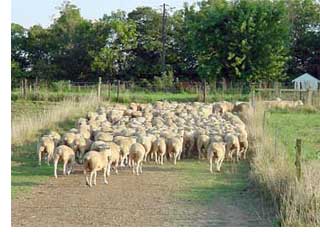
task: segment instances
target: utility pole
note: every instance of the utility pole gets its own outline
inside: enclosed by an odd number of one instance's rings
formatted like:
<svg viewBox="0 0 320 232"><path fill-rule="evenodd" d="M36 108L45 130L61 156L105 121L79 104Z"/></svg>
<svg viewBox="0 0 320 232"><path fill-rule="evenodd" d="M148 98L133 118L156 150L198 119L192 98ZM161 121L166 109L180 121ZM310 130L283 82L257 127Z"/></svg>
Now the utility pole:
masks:
<svg viewBox="0 0 320 232"><path fill-rule="evenodd" d="M161 69L162 73L165 73L166 70L165 65L165 51L166 35L166 5L164 2L162 6L163 7L162 24L162 47L161 64Z"/></svg>

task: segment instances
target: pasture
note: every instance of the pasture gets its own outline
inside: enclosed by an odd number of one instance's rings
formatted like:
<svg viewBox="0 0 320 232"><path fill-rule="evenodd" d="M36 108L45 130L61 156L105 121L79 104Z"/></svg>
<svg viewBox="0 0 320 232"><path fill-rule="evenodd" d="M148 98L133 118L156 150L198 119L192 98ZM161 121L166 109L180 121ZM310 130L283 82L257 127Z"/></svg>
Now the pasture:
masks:
<svg viewBox="0 0 320 232"><path fill-rule="evenodd" d="M303 147L302 151L302 155L304 160L320 160L320 111L312 111L304 110L300 111L294 110L274 110L266 114L268 115L266 117L267 124L269 129L272 134L284 144L291 158L294 159L296 154L295 145L295 140L298 138L302 139Z"/></svg>
<svg viewBox="0 0 320 232"><path fill-rule="evenodd" d="M266 199L253 177L251 160L242 160L239 165L224 161L221 172L210 174L208 161L191 158L180 160L175 167L171 161L166 161L162 167L151 162L144 163L144 173L138 177L133 175L129 168L120 168L117 176L113 171L108 179L110 185L103 185L102 174L98 174L97 186L91 189L86 186L81 166L76 164L74 173L64 178L61 171L63 166L59 165L58 179L53 179L53 167L43 164L40 168L37 164L36 146L38 137L52 129L63 134L75 125L75 121L82 114L71 114L38 131L22 143L12 145L12 169L11 173L12 181L12 226L56 226L57 219L60 226L208 226L277 226L282 221L271 200ZM305 143L304 154L307 159L316 159L313 152L317 151L317 138L312 134L318 125L319 112L312 112L307 114L300 111L277 111L273 110L266 115L266 124L271 134L278 128L277 135L285 146L287 141L294 140L299 134L298 128L303 127L309 137L304 136ZM12 120L17 123L20 119L14 115L23 112L27 116L39 115L43 109L50 113L50 109L56 109L61 103L44 104L30 103L25 104L18 101L12 106ZM105 207L100 208L104 198L109 200ZM293 158L294 150L288 145L288 152ZM255 151L250 149L250 157L254 155ZM50 201L57 198L62 199L57 202ZM40 217L44 212L49 217ZM106 107L111 103L103 102ZM64 211L60 216L56 213Z"/></svg>

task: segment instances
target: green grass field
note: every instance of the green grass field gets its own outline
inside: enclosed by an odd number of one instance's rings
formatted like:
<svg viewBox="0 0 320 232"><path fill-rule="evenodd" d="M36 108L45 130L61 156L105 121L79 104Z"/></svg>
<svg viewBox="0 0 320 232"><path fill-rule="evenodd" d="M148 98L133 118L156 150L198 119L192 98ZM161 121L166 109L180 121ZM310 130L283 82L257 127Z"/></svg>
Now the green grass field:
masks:
<svg viewBox="0 0 320 232"><path fill-rule="evenodd" d="M170 92L156 91L158 92L140 90L134 91L124 90L126 91L120 91L118 102L123 103L137 102L144 103L154 102L159 100L176 101L180 102L199 101L198 94L194 93L184 92L175 92L177 93ZM58 92L49 90L50 91L41 91L38 95L30 94L27 98L27 100L35 101L54 102L62 101L62 100L75 97L80 97L92 95L96 94L96 89L82 89L79 91L62 91ZM235 90L229 90L226 92L219 91L213 92L209 92L207 97L207 101L211 102L223 100L232 101L247 101L249 97L249 93L244 93L242 94ZM104 101L110 100L113 102L117 102L117 95L115 90L112 90L109 100L109 94L107 90L101 89L101 96ZM18 101L21 99L19 91L13 90L10 98L14 101Z"/></svg>
<svg viewBox="0 0 320 232"><path fill-rule="evenodd" d="M266 117L267 125L272 134L282 142L286 147L291 157L295 157L295 143L298 138L302 139L302 154L304 160L311 160L316 159L320 160L320 112L314 111L284 111L276 110L268 113Z"/></svg>

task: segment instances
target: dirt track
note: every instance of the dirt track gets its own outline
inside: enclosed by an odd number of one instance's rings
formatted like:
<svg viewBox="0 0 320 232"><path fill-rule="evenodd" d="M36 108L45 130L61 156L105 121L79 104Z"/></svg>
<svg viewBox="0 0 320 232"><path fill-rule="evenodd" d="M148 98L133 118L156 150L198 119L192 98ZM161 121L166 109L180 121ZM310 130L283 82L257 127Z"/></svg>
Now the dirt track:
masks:
<svg viewBox="0 0 320 232"><path fill-rule="evenodd" d="M103 184L101 173L98 174L97 185L90 189L84 183L84 177L78 168L73 175L66 177L59 176L57 180L52 178L45 184L34 187L32 191L26 194L22 194L12 202L12 226L271 226L270 220L265 218L257 199L251 199L251 192L245 189L230 196L218 195L211 202L199 202L191 200L183 200L177 197L177 193L188 191L185 183L181 179L183 172L171 165L159 168L148 164L144 169L144 173L140 176L133 176L130 170L121 170L118 176L112 174L109 178L109 185Z"/></svg>

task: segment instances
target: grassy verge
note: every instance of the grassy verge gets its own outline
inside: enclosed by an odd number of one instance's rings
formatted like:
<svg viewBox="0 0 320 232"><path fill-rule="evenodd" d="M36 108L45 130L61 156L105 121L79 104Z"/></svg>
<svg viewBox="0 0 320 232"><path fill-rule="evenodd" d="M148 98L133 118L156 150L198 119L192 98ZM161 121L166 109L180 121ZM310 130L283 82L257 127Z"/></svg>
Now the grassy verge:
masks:
<svg viewBox="0 0 320 232"><path fill-rule="evenodd" d="M179 185L179 191L174 193L174 197L180 201L184 208L185 206L200 210L194 212L207 212L207 218L205 220L212 220L222 224L220 225L226 225L228 216L219 213L220 207L229 208L234 207L237 211L236 215L246 214L250 216L251 220L246 222L247 226L255 226L259 225L270 226L277 225L272 207L261 200L261 195L251 184L249 174L250 164L246 161L242 161L236 165L229 162L224 162L220 173L215 172L212 175L209 171L209 165L208 161L188 160L180 160L175 167L179 174L177 185Z"/></svg>
<svg viewBox="0 0 320 232"><path fill-rule="evenodd" d="M86 112L96 107L99 103L98 99L94 96L89 96L79 99L65 100L49 108L45 111L33 112L22 117L17 117L13 116L11 132L11 136L12 144L22 144L26 142L34 141L34 139L38 132L47 128L54 127L55 124L66 120L74 116L82 115Z"/></svg>
<svg viewBox="0 0 320 232"><path fill-rule="evenodd" d="M37 162L36 148L38 137L50 130L54 130L61 134L74 127L77 118L84 115L87 111L95 109L99 103L96 98L87 98L85 99L64 101L58 104L52 104L47 102L39 103L41 105L28 102L19 102L12 105L13 112L12 117L12 150L11 159L12 194L12 198L16 197L18 193L29 190L34 186L40 184L51 176L53 172L52 164L50 168L44 164L42 167L38 167ZM44 110L39 110L42 106Z"/></svg>
<svg viewBox="0 0 320 232"><path fill-rule="evenodd" d="M252 168L251 175L253 179L267 198L272 200L274 206L278 211L278 215L282 226L320 226L320 184L319 180L320 172L320 165L318 161L312 160L302 163L302 176L300 181L297 180L296 175L294 162L285 144L281 143L270 130L263 130L263 114L264 110L258 103L255 113L249 121L249 126L251 146L254 155L252 161ZM287 128L282 124L276 126L279 128ZM292 123L286 120L286 124L289 124L288 128L290 128ZM304 115L302 119L298 115L297 120L305 120ZM294 130L299 130L299 127L293 125ZM290 130L284 129L288 134ZM312 155L306 155L306 157L312 157ZM309 126L304 125L306 130ZM277 143L277 149L274 148Z"/></svg>
<svg viewBox="0 0 320 232"><path fill-rule="evenodd" d="M266 121L267 126L271 133L279 139L285 146L286 150L290 155L293 159L295 156L295 142L297 138L301 138L303 142L302 156L304 160L309 160L320 159L320 112L315 111L311 112L307 111L307 112L299 110L300 111L272 111L267 114Z"/></svg>
<svg viewBox="0 0 320 232"><path fill-rule="evenodd" d="M134 91L126 90L121 90L119 96L118 100L116 90L112 90L110 94L110 100L108 90L102 89L101 92L101 96L104 101L109 100L113 102L117 101L121 103L137 102L142 103L147 103L154 102L159 100L176 101L181 102L196 101L200 101L199 97L197 93L183 92L173 92L138 90ZM79 98L96 94L96 89L83 89L79 91L73 91L55 92L50 90L46 91L42 91L37 94L29 94L26 100L37 101L45 101L56 102L65 100L69 100L73 98ZM207 100L209 102L224 100L231 101L246 101L249 99L249 95L246 93L244 94L236 93L233 91L225 92L219 91L208 93ZM20 99L20 93L16 91L13 91L11 97L14 102Z"/></svg>

